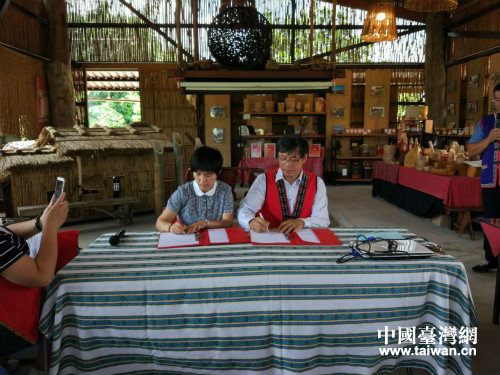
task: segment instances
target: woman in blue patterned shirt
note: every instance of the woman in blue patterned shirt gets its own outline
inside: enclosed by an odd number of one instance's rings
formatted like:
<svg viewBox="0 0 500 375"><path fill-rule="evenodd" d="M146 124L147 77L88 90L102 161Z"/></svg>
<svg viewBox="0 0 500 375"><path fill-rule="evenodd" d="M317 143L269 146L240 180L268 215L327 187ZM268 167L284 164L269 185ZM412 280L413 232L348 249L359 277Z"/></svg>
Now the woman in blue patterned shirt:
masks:
<svg viewBox="0 0 500 375"><path fill-rule="evenodd" d="M157 220L156 230L178 234L191 234L202 229L231 227L233 220L233 199L231 187L227 184L216 179L223 166L223 157L218 150L205 146L197 149L193 152L190 162L194 180L182 185L172 194L167 203L165 210ZM174 222L176 217L181 219Z"/></svg>

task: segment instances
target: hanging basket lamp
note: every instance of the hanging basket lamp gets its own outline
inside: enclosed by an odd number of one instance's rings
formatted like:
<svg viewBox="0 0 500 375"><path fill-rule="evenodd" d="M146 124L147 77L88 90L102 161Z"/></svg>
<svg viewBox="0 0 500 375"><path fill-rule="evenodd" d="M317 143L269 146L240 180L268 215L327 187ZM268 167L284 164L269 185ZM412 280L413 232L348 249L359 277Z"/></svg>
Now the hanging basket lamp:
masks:
<svg viewBox="0 0 500 375"><path fill-rule="evenodd" d="M439 12L450 11L456 9L458 5L458 0L406 0L404 7L409 10L419 12Z"/></svg>
<svg viewBox="0 0 500 375"><path fill-rule="evenodd" d="M393 1L389 0L374 0L371 4L364 22L361 39L366 42L372 42L391 41L398 38L395 15L395 11Z"/></svg>

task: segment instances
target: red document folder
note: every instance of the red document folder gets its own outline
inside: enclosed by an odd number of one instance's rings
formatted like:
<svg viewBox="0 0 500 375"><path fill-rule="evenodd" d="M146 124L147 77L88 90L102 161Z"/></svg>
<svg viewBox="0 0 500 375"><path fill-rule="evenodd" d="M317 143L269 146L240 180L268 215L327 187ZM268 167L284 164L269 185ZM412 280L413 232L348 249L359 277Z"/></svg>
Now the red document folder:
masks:
<svg viewBox="0 0 500 375"><path fill-rule="evenodd" d="M262 243L256 243L252 242L251 241L252 245L265 246L269 245L271 246L275 245L282 246L282 245L287 246L307 245L311 246L339 246L343 244L341 242L330 229L324 228L318 229L311 229L314 233L320 242L319 243L313 242L307 242L302 240L297 233L294 232L290 233L290 243L268 243L270 244Z"/></svg>
<svg viewBox="0 0 500 375"><path fill-rule="evenodd" d="M251 241L243 228L225 228L229 241L225 243L211 243L209 234L207 230L203 230L199 232L200 238L198 244L188 245L177 245L159 247L159 243L161 232L158 240L157 249L162 249L184 247L201 246L205 246L219 244L227 244L248 243Z"/></svg>

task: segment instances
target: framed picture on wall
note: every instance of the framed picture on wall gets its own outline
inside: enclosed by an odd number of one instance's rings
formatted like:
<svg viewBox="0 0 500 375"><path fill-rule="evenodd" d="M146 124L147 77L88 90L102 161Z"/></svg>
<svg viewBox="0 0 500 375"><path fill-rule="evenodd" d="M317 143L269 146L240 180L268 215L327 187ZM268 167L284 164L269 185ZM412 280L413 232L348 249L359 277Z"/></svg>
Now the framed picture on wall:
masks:
<svg viewBox="0 0 500 375"><path fill-rule="evenodd" d="M373 96L384 97L385 95L385 86L378 85L376 86L371 86L370 95Z"/></svg>
<svg viewBox="0 0 500 375"><path fill-rule="evenodd" d="M500 83L500 72L495 72L491 73L491 81L492 85L496 85L496 84Z"/></svg>
<svg viewBox="0 0 500 375"><path fill-rule="evenodd" d="M345 95L345 85L334 85L332 89L332 93L335 95Z"/></svg>
<svg viewBox="0 0 500 375"><path fill-rule="evenodd" d="M385 116L385 108L383 107L370 107L370 117L375 118L384 118Z"/></svg>
<svg viewBox="0 0 500 375"><path fill-rule="evenodd" d="M215 143L223 143L224 128L213 128L213 139Z"/></svg>
<svg viewBox="0 0 500 375"><path fill-rule="evenodd" d="M469 87L474 88L478 88L479 86L479 75L477 74L473 75L471 75L469 79Z"/></svg>
<svg viewBox="0 0 500 375"><path fill-rule="evenodd" d="M474 113L478 112L478 102L474 100L475 101L472 101L468 102L468 112L470 112Z"/></svg>
<svg viewBox="0 0 500 375"><path fill-rule="evenodd" d="M210 116L213 118L225 118L226 116L225 111L225 107L223 106L211 106L210 109Z"/></svg>
<svg viewBox="0 0 500 375"><path fill-rule="evenodd" d="M455 104L453 103L451 103L447 105L447 115L454 115L455 113Z"/></svg>
<svg viewBox="0 0 500 375"><path fill-rule="evenodd" d="M331 107L330 112L331 119L332 118L344 118L345 116L345 107Z"/></svg>
<svg viewBox="0 0 500 375"><path fill-rule="evenodd" d="M449 80L447 84L448 92L455 92L456 90L456 81L454 80L450 81Z"/></svg>

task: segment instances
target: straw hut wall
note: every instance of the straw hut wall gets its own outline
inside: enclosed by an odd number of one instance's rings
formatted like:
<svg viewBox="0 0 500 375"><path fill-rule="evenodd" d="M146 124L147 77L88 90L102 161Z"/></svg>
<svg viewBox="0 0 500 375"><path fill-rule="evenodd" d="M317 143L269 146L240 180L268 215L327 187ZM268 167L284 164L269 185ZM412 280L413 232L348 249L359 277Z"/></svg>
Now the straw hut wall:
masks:
<svg viewBox="0 0 500 375"><path fill-rule="evenodd" d="M107 199L118 196L113 187L119 177L119 197L137 196L141 201L135 207L135 213L155 210L154 192L154 166L153 143L158 140L163 146L166 160L173 161L172 143L155 127L140 122L123 128L112 129L100 127L84 129L77 126L73 129L56 129L49 127L43 129L37 141L37 148L28 152L15 154L16 160L5 152L0 163L0 174L5 182L7 175L10 181L10 191L12 203L11 213L17 217L17 207L45 204L53 191L56 177L61 176L66 179L65 189L69 201L81 201ZM98 216L91 209L71 210L69 219L86 219ZM167 181L166 191L168 196L175 188L175 181ZM52 153L41 155L40 150L48 147L52 146ZM167 177L174 173L166 171Z"/></svg>

